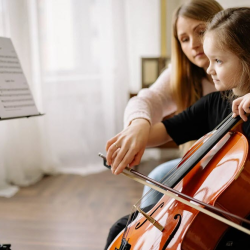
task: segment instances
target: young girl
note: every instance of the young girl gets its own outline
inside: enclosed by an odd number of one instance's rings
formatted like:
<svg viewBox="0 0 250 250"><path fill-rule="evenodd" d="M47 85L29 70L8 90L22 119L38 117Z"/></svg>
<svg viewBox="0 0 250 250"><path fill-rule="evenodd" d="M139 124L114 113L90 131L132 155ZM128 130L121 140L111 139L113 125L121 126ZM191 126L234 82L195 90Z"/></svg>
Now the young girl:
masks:
<svg viewBox="0 0 250 250"><path fill-rule="evenodd" d="M203 97L193 105L181 113L167 120L156 124L151 128L148 142L148 146L153 146L160 145L168 141L173 140L179 145L191 140L196 140L211 131L229 115L233 109L234 116L239 115L246 121L243 125L243 132L248 139L250 139L250 119L247 119L243 112L250 113L250 82L250 39L247 39L250 28L250 8L232 8L219 12L212 20L208 26L204 38L204 51L209 60L209 66L206 72L211 75L216 88L219 92L215 92Z"/></svg>

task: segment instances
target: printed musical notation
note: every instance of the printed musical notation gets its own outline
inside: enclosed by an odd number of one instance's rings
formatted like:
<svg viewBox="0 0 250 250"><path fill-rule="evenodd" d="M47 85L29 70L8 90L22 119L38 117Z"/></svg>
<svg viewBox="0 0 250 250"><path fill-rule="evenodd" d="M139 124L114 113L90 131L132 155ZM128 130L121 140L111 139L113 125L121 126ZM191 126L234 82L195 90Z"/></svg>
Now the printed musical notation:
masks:
<svg viewBox="0 0 250 250"><path fill-rule="evenodd" d="M2 37L0 37L0 118L5 118L20 117L25 116L38 115L39 113L36 106L31 92L17 55L13 45L11 39Z"/></svg>

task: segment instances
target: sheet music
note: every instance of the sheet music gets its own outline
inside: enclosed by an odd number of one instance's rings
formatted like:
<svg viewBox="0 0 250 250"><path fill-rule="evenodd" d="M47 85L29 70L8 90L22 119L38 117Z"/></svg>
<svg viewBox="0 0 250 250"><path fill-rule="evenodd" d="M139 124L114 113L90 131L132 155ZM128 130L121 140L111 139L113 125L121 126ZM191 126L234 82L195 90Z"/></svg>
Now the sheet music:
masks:
<svg viewBox="0 0 250 250"><path fill-rule="evenodd" d="M31 92L25 76L21 67L21 65L13 45L11 39L2 37L0 37L0 118L10 118L24 116L35 115L39 114L36 106Z"/></svg>

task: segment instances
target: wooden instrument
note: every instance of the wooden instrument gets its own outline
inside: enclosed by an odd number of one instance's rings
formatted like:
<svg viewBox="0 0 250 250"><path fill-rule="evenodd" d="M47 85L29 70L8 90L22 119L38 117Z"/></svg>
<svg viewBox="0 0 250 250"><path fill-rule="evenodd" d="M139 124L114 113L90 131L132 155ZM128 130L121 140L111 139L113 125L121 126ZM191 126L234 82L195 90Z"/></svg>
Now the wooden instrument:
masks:
<svg viewBox="0 0 250 250"><path fill-rule="evenodd" d="M241 250L250 249L250 222L246 218L250 213L250 167L249 142L242 131L242 124L238 124L239 118L232 118L230 114L214 131L206 135L196 142L182 159L177 168L169 178L163 183L158 183L147 178L134 170L126 169L123 173L138 181L164 193L164 195L156 205L149 211L143 211L143 204L135 206L136 210L131 216L129 223L125 229L116 238L110 246L109 250L152 250L156 249L163 250L167 249L176 250L201 250L220 249L223 244L229 247L235 243L223 237L230 228L233 227L242 232L245 241L242 244L247 248L238 248ZM144 183L142 179L147 179L151 184Z"/></svg>

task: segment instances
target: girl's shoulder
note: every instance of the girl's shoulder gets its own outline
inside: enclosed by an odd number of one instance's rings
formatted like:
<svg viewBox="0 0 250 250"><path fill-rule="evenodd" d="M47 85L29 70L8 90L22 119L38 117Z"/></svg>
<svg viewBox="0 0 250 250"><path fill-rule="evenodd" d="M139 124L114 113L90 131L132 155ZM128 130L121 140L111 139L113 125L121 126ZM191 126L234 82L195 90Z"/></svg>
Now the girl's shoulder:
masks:
<svg viewBox="0 0 250 250"><path fill-rule="evenodd" d="M223 98L222 93L219 91L216 91L209 93L201 98L200 100L204 102L205 102L212 103L210 102L216 103L227 102L225 98Z"/></svg>

